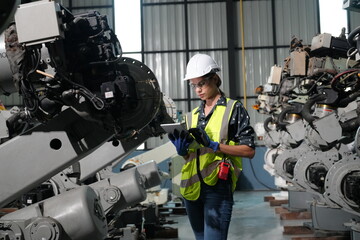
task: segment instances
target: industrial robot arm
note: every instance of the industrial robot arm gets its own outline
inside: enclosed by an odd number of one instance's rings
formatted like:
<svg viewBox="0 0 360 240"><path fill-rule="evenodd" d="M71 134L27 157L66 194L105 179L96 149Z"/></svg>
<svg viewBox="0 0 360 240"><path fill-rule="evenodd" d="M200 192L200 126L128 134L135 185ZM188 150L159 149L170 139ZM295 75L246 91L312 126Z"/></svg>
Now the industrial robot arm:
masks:
<svg viewBox="0 0 360 240"><path fill-rule="evenodd" d="M0 78L0 84L3 94L19 92L24 101L24 108L14 114L2 118L1 126L6 125L6 130L1 138L0 153L2 158L0 172L0 207L10 206L25 193L47 181L68 168L80 164L83 175L78 178L79 182L59 194L6 215L0 219L0 238L39 239L78 239L105 239L107 232L106 213L118 211L132 204L140 202L146 198L145 188L160 184L157 166L147 167L151 177L136 168L106 177L86 187L83 182L101 168L110 164L118 157L126 154L148 138L163 134L160 123L172 122L164 104L162 94L155 76L149 68L139 61L123 57L120 44L112 30L108 26L106 17L96 12L74 15L57 3L46 0L20 5L15 16L15 23L8 28L6 40L6 48L12 73L12 78ZM88 168L89 162L96 161L95 153L99 154L107 147L120 151L106 160ZM15 87L4 89L14 83ZM40 18L32 18L35 14Z"/></svg>

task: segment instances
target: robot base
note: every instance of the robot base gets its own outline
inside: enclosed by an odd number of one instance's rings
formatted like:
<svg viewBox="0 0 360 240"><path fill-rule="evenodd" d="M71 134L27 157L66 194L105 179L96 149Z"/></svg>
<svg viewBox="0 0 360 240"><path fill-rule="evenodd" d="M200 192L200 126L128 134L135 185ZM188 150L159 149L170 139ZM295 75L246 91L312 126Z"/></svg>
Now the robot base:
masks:
<svg viewBox="0 0 360 240"><path fill-rule="evenodd" d="M315 232L319 234L330 235L349 235L351 226L355 222L360 222L360 217L351 213L347 212L340 208L332 208L322 205L315 204L311 204L312 223L304 223L312 228Z"/></svg>
<svg viewBox="0 0 360 240"><path fill-rule="evenodd" d="M359 224L360 223L356 224L351 228L351 240L360 240L360 228Z"/></svg>
<svg viewBox="0 0 360 240"><path fill-rule="evenodd" d="M288 206L285 207L290 211L296 212L301 211L305 211L309 210L311 202L313 201L313 195L307 192L299 190L297 190L289 188L288 191Z"/></svg>

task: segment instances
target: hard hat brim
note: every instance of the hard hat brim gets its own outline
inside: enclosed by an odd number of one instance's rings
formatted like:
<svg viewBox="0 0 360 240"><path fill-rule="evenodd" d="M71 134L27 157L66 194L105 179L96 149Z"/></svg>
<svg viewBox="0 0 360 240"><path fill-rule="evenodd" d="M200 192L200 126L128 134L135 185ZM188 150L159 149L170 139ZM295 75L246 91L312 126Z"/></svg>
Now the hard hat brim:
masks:
<svg viewBox="0 0 360 240"><path fill-rule="evenodd" d="M184 79L183 77L183 81L184 81L200 77L204 76L210 73L215 73L221 71L220 67L215 67L213 68L209 71L205 73L200 74L186 75Z"/></svg>

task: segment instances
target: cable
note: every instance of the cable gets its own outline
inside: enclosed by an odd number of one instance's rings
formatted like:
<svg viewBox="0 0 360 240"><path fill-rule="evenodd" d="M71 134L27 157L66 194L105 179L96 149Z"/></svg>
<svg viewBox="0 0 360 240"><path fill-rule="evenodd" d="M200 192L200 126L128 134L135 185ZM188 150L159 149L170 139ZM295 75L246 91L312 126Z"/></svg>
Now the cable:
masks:
<svg viewBox="0 0 360 240"><path fill-rule="evenodd" d="M78 89L79 93L90 101L97 110L101 110L104 109L105 105L105 103L98 97L85 87L70 80L66 75L61 73L62 72L58 72L58 73L62 79L66 80L66 81L74 86L78 87Z"/></svg>
<svg viewBox="0 0 360 240"><path fill-rule="evenodd" d="M263 186L269 189L269 190L278 191L280 190L278 189L276 189L271 187L264 183L258 178L256 174L251 160L249 160L252 172L255 178L258 182L259 183Z"/></svg>

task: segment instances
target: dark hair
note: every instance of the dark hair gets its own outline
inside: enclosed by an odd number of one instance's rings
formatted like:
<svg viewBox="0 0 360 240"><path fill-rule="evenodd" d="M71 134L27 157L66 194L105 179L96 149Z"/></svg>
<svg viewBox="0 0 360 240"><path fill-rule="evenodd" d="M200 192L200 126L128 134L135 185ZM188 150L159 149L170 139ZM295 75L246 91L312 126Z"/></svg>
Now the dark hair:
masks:
<svg viewBox="0 0 360 240"><path fill-rule="evenodd" d="M214 73L211 73L207 74L203 77L206 79L211 80L209 79L213 79L217 80L216 85L218 88L221 86L222 82L218 74Z"/></svg>
<svg viewBox="0 0 360 240"><path fill-rule="evenodd" d="M222 96L225 96L225 94L220 88L220 87L222 83L222 81L219 75L215 73L208 73L210 74L206 74L204 77L204 78L209 80L213 79L217 80L216 85Z"/></svg>

